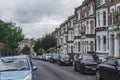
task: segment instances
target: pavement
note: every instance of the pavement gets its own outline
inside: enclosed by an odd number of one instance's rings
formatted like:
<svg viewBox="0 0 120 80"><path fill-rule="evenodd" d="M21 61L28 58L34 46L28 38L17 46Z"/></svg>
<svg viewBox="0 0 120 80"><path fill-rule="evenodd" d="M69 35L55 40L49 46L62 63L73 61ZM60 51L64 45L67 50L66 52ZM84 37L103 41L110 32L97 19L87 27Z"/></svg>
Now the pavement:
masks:
<svg viewBox="0 0 120 80"><path fill-rule="evenodd" d="M95 80L95 75L91 74L80 74L79 72L75 72L73 66L60 66L56 64L53 64L51 63L38 60L33 60L33 64L38 67L38 69L35 73L36 77L36 80Z"/></svg>

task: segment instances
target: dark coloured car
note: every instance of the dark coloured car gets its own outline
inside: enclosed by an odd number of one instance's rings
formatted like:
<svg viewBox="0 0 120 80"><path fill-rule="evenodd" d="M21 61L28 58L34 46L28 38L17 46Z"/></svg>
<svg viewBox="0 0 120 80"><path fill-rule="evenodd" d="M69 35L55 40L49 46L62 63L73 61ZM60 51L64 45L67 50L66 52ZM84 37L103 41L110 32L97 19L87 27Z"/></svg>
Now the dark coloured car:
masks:
<svg viewBox="0 0 120 80"><path fill-rule="evenodd" d="M96 75L96 80L120 80L120 58L108 58L107 60L102 63L98 65Z"/></svg>
<svg viewBox="0 0 120 80"><path fill-rule="evenodd" d="M60 54L53 54L50 58L50 63L56 63L58 59L59 55Z"/></svg>
<svg viewBox="0 0 120 80"><path fill-rule="evenodd" d="M62 65L60 66L65 65L71 65L72 67L73 63L73 60L68 56L70 55L64 54L60 55L59 56L57 62L57 64Z"/></svg>
<svg viewBox="0 0 120 80"><path fill-rule="evenodd" d="M90 54L81 54L77 57L77 59L74 61L74 70L80 72L80 73L95 73L96 72L96 67L97 67L98 63L97 59L95 59L95 57L94 57L95 55L94 56ZM96 57L96 58L98 58L98 57ZM96 56L98 56L96 55Z"/></svg>

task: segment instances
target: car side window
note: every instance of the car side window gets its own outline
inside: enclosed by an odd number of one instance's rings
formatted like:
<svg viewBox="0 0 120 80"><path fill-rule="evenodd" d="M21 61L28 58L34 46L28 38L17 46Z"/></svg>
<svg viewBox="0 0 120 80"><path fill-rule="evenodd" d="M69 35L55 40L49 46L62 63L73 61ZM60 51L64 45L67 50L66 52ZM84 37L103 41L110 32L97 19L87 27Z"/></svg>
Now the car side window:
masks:
<svg viewBox="0 0 120 80"><path fill-rule="evenodd" d="M99 61L99 57L97 55L93 55L94 60Z"/></svg>
<svg viewBox="0 0 120 80"><path fill-rule="evenodd" d="M104 64L111 65L116 65L117 61L118 60L113 59L109 59L105 61Z"/></svg>
<svg viewBox="0 0 120 80"><path fill-rule="evenodd" d="M120 60L118 60L118 65L120 68Z"/></svg>

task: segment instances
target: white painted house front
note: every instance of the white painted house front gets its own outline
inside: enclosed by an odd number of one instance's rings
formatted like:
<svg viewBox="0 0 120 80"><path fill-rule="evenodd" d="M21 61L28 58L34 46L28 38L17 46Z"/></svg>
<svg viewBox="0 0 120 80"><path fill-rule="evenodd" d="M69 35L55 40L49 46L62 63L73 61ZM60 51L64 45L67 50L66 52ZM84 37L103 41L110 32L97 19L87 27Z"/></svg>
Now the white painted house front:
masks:
<svg viewBox="0 0 120 80"><path fill-rule="evenodd" d="M109 25L108 34L109 32L108 38L109 36L109 56L111 56L120 57L120 37L119 37L116 35L120 33L120 30L116 31L114 29L118 27L114 24L114 15L115 11L120 11L120 0L118 4L117 2L115 5L110 6L109 10L110 12L111 17L112 16L111 20L113 21L110 23L113 23ZM119 27L120 29L120 26ZM119 36L120 36L120 35L119 34Z"/></svg>
<svg viewBox="0 0 120 80"><path fill-rule="evenodd" d="M96 53L101 57L106 57L109 53L109 45L108 30L108 26L109 28L108 23L108 6L105 1L106 0L102 0L103 2L102 1L98 7L97 6L96 15Z"/></svg>

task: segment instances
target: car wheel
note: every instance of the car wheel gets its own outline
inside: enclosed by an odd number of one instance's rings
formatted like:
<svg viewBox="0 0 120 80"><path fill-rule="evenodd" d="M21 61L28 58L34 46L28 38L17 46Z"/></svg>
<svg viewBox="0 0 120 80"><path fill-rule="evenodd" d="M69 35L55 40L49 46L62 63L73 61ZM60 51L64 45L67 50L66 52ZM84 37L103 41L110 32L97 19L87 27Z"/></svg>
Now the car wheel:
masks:
<svg viewBox="0 0 120 80"><path fill-rule="evenodd" d="M83 68L82 67L81 65L80 68L79 72L82 74L85 72Z"/></svg>
<svg viewBox="0 0 120 80"><path fill-rule="evenodd" d="M100 78L100 74L98 70L96 73L96 80L103 80Z"/></svg>
<svg viewBox="0 0 120 80"><path fill-rule="evenodd" d="M70 66L73 66L73 63L70 63Z"/></svg>
<svg viewBox="0 0 120 80"><path fill-rule="evenodd" d="M59 60L59 65L62 66L62 64Z"/></svg>
<svg viewBox="0 0 120 80"><path fill-rule="evenodd" d="M76 65L74 63L74 71L77 71Z"/></svg>

